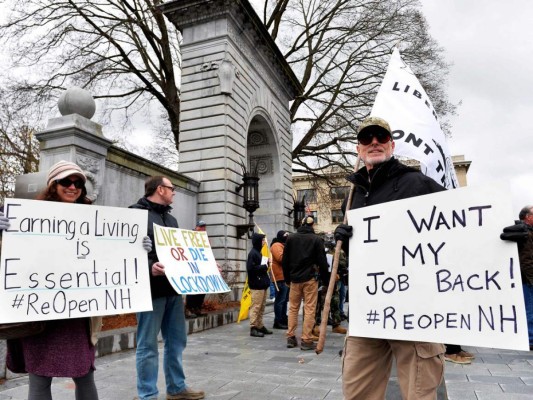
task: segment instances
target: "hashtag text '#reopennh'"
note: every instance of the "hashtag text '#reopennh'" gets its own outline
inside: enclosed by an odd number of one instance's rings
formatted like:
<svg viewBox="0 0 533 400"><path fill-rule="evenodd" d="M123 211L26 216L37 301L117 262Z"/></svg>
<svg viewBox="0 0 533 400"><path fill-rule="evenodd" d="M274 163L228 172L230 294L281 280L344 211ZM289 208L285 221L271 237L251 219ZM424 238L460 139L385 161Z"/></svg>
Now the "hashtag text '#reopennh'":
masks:
<svg viewBox="0 0 533 400"><path fill-rule="evenodd" d="M376 309L372 309L365 315L366 323L370 325L380 324L383 329L406 330L416 330L458 329L470 331L491 331L506 332L511 331L517 334L517 317L515 305L507 306L505 310L503 305L491 306L483 306L479 305L475 311L470 313L456 313L452 312L425 314L398 313L393 306L385 307L382 312Z"/></svg>

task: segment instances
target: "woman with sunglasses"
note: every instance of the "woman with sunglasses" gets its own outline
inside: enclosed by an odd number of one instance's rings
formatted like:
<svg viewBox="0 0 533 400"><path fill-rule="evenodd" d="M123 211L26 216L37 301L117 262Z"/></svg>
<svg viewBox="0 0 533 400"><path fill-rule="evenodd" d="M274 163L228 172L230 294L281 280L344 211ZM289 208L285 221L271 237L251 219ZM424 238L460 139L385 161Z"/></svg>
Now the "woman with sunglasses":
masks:
<svg viewBox="0 0 533 400"><path fill-rule="evenodd" d="M93 374L94 370L96 334L101 328L101 317L92 317L46 321L46 329L40 334L21 339L25 368L29 375L29 389L28 400L52 400L51 385L53 377L71 377L75 384L75 400L97 400L98 396ZM67 161L59 161L50 168L47 178L47 188L35 198L39 200L71 203L92 204L91 200L87 196L87 191L85 187L86 176L78 165Z"/></svg>

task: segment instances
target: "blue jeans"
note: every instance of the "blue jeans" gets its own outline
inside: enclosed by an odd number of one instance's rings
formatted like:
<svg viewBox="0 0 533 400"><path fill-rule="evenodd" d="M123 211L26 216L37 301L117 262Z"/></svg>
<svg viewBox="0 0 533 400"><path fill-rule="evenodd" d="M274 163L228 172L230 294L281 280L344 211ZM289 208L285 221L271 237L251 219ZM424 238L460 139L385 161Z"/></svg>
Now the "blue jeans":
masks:
<svg viewBox="0 0 533 400"><path fill-rule="evenodd" d="M274 306L275 322L280 323L287 324L287 307L289 287L285 283L284 281L277 281L279 291L276 292Z"/></svg>
<svg viewBox="0 0 533 400"><path fill-rule="evenodd" d="M183 296L170 296L152 299L153 311L137 313L137 342L136 357L137 387L138 395L141 400L158 398L157 382L159 361L158 344L157 334L161 331L164 343L164 358L163 365L165 377L167 394L177 394L186 388L182 359L182 354L186 346L187 338L187 333L184 312Z"/></svg>
<svg viewBox="0 0 533 400"><path fill-rule="evenodd" d="M533 286L531 285L523 284L523 289L525 306L527 322L528 327L529 341L531 347L533 344Z"/></svg>
<svg viewBox="0 0 533 400"><path fill-rule="evenodd" d="M276 292L275 286L273 282L271 281L269 289L269 298L271 299L275 298Z"/></svg>
<svg viewBox="0 0 533 400"><path fill-rule="evenodd" d="M340 282L339 295L339 307L341 315L345 315L344 309L344 305L346 297L346 293L347 287L346 287L341 278Z"/></svg>

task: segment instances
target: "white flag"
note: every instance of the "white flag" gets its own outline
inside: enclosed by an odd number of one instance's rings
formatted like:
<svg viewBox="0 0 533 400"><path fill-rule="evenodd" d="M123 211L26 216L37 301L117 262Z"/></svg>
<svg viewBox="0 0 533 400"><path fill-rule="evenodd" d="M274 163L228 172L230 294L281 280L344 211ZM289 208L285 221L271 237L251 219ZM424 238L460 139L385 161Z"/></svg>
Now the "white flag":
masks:
<svg viewBox="0 0 533 400"><path fill-rule="evenodd" d="M436 112L425 91L412 71L403 61L397 48L395 48L391 57L388 68L375 100L371 115L385 119L389 123L395 143L395 154L411 158L419 161L421 165L421 171L448 189L458 187L457 179L445 137L440 126Z"/></svg>

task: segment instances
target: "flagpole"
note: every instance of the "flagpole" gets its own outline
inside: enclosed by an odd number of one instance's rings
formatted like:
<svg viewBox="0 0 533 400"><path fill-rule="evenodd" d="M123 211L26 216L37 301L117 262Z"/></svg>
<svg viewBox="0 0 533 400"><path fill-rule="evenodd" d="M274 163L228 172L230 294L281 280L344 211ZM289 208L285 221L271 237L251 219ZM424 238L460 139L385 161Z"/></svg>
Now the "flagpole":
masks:
<svg viewBox="0 0 533 400"><path fill-rule="evenodd" d="M336 243L335 251L331 273L327 292L322 312L320 328L319 338L315 352L317 354L321 354L324 348L326 337L327 323L330 310L331 300L336 282L340 253L343 242L339 240ZM347 211L350 209L355 186L352 182L350 189L346 206L345 216L344 214L343 224L347 224ZM359 169L360 157L358 153L354 168L355 173Z"/></svg>

